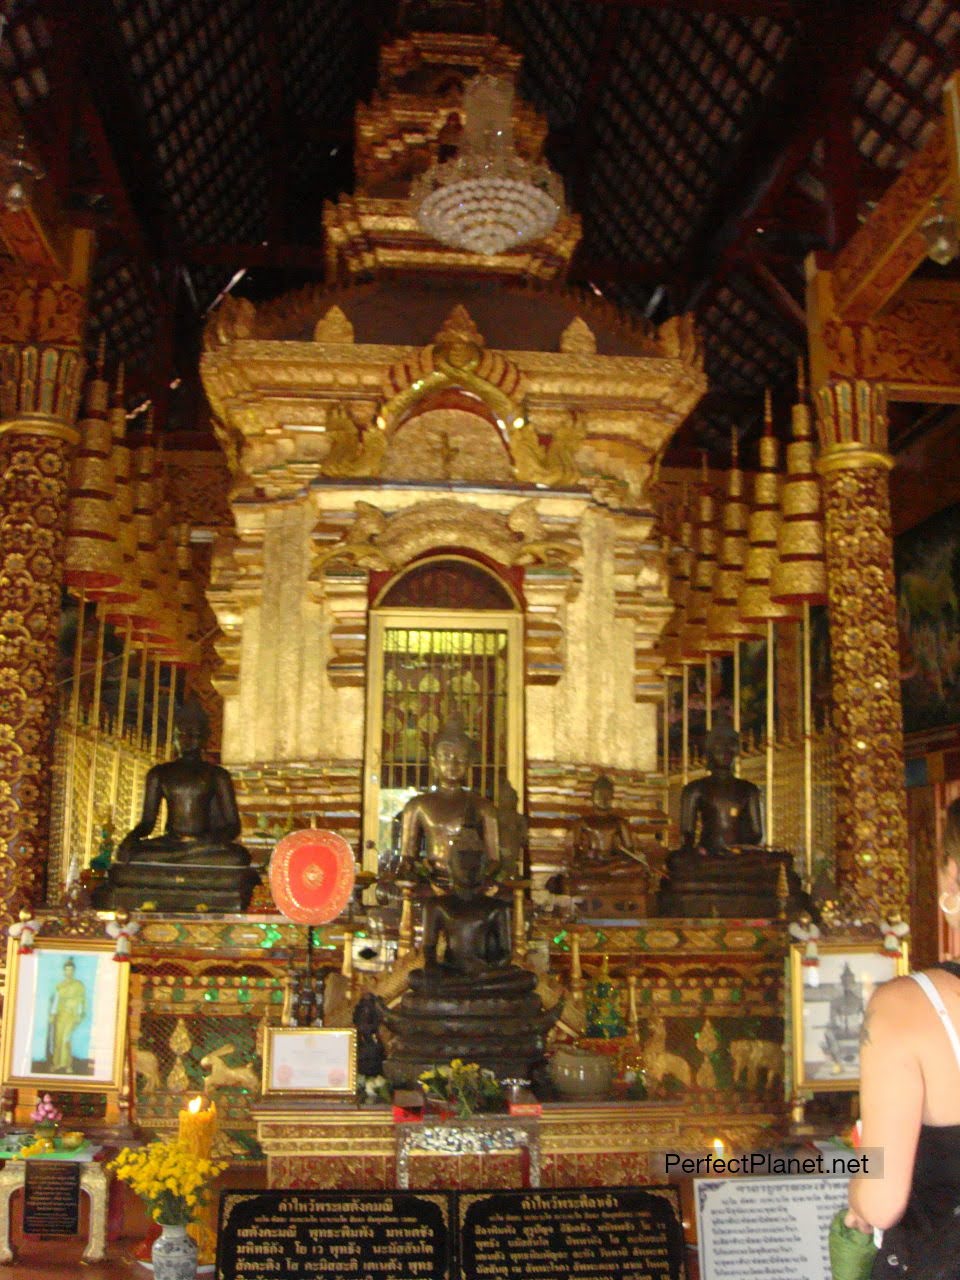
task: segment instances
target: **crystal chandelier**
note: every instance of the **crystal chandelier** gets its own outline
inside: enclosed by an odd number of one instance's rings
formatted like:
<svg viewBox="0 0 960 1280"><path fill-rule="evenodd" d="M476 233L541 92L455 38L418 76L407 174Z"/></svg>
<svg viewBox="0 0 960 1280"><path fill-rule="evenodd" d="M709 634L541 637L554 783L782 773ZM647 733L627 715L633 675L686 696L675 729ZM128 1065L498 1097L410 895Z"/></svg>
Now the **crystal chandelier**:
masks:
<svg viewBox="0 0 960 1280"><path fill-rule="evenodd" d="M513 87L509 80L486 74L473 78L464 88L464 123L460 150L455 158L434 164L412 183L411 194L420 226L442 244L486 255L500 253L545 235L555 224L563 208L562 183L544 162L526 161L515 152L512 121Z"/></svg>

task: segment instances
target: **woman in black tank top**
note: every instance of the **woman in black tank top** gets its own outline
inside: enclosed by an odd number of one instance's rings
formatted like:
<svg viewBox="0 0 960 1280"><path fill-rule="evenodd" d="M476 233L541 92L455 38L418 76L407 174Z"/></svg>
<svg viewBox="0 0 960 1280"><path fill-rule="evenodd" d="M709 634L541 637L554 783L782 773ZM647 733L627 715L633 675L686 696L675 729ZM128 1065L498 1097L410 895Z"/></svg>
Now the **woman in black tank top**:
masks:
<svg viewBox="0 0 960 1280"><path fill-rule="evenodd" d="M928 972L890 981L874 993L866 1011L861 1038L861 1099L864 1149L877 1149L875 1161L883 1160L883 1177L857 1177L850 1182L847 1224L865 1231L880 1226L884 1236L873 1266L872 1280L899 1276L909 1280L960 1280L960 1122L932 1123L929 1114L956 1117L960 1110L951 1100L960 1095L960 964L946 961ZM960 921L960 799L948 808L940 881L940 906L949 920Z"/></svg>

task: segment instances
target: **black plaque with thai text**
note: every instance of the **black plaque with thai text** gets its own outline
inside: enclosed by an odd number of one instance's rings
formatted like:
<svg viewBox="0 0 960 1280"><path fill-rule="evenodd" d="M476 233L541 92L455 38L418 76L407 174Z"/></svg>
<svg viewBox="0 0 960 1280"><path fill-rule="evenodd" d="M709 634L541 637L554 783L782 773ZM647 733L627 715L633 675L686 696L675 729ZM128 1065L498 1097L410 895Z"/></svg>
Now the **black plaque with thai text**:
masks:
<svg viewBox="0 0 960 1280"><path fill-rule="evenodd" d="M685 1251L678 1191L675 1187L647 1188L562 1189L458 1194L459 1276L463 1280L556 1280L686 1280Z"/></svg>
<svg viewBox="0 0 960 1280"><path fill-rule="evenodd" d="M76 1235L79 1231L79 1205L81 1166L80 1162L26 1160L23 1212L23 1230L25 1234L49 1236L64 1235Z"/></svg>
<svg viewBox="0 0 960 1280"><path fill-rule="evenodd" d="M324 1192L305 1190L254 1192L228 1191L221 1193L216 1280L453 1280L452 1236L454 1226L449 1192Z"/></svg>

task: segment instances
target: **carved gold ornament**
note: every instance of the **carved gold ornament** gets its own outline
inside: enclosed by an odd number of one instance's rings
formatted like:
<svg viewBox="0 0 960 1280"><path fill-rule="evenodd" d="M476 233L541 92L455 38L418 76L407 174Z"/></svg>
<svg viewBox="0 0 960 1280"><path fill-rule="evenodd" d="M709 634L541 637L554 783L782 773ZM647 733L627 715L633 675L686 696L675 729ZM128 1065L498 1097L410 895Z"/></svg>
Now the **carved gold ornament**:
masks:
<svg viewBox="0 0 960 1280"><path fill-rule="evenodd" d="M370 503L355 502L355 519L339 541L315 550L312 577L315 581L329 562L343 562L374 570L396 570L436 546L461 545L504 565L570 564L582 554L579 538L566 527L554 528L538 512L536 498L518 503L507 516L485 510L474 504L450 499L441 499L388 515Z"/></svg>

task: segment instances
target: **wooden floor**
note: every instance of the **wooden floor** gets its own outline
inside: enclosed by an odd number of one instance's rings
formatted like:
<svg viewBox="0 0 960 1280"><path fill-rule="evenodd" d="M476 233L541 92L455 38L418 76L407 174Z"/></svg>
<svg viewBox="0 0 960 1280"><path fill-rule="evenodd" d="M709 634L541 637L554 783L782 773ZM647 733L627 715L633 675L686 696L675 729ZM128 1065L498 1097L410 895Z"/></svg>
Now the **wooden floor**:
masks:
<svg viewBox="0 0 960 1280"><path fill-rule="evenodd" d="M80 1257L83 1245L75 1241L58 1241L30 1239L22 1248L18 1248L16 1262L0 1267L0 1276L18 1280L75 1280L79 1277L93 1280L150 1280L151 1272L129 1258L129 1249L136 1244L135 1240L121 1241L109 1246L107 1260L101 1263L82 1263Z"/></svg>

